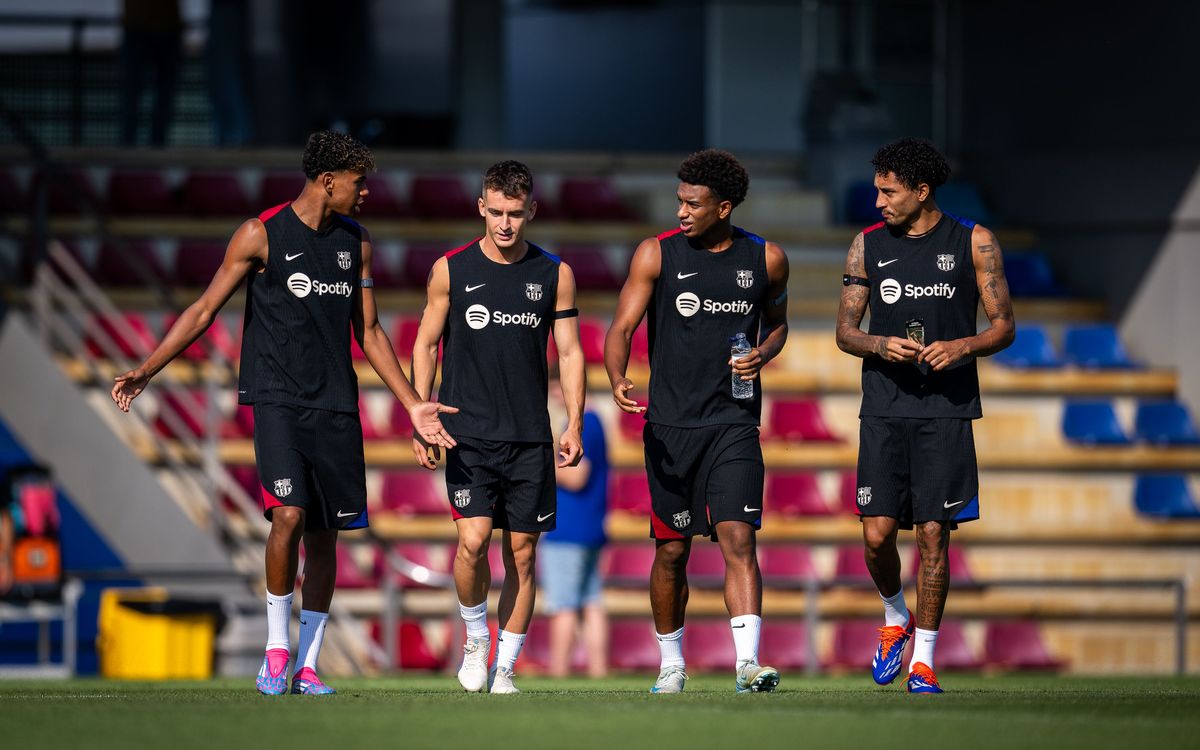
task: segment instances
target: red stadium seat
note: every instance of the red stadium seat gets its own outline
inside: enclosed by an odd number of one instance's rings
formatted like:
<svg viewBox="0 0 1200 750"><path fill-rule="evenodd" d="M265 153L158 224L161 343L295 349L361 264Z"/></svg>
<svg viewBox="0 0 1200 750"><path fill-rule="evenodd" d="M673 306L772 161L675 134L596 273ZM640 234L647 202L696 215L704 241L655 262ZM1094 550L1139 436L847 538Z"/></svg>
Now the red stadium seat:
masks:
<svg viewBox="0 0 1200 750"><path fill-rule="evenodd" d="M390 181L385 174L376 174L367 178L366 187L368 192L363 202L361 210L362 216L366 219L377 217L384 218L401 218L410 216L411 212L408 208L394 191Z"/></svg>
<svg viewBox="0 0 1200 750"><path fill-rule="evenodd" d="M613 475L609 485L608 508L614 511L623 511L639 515L649 516L651 512L651 499L648 481L643 471L618 472Z"/></svg>
<svg viewBox="0 0 1200 750"><path fill-rule="evenodd" d="M394 400L391 407L389 427L390 435L395 439L399 440L412 439L413 427L407 410L399 400Z"/></svg>
<svg viewBox="0 0 1200 750"><path fill-rule="evenodd" d="M765 580L771 580L774 585L784 584L801 587L807 580L817 578L817 573L813 563L809 546L797 543L781 543L777 544L761 544L758 548L761 574Z"/></svg>
<svg viewBox="0 0 1200 750"><path fill-rule="evenodd" d="M732 671L736 664L736 653L729 621L723 619L692 619L687 625L684 632L683 645L684 656L689 669L697 671Z"/></svg>
<svg viewBox="0 0 1200 750"><path fill-rule="evenodd" d="M44 187L47 191L47 212L52 215L76 216L89 209L103 208L92 179L85 171L69 169L65 169L52 174L43 170L34 175L27 197L30 207L38 190Z"/></svg>
<svg viewBox="0 0 1200 750"><path fill-rule="evenodd" d="M563 213L571 219L579 221L636 221L638 217L635 212L626 205L609 179L597 177L563 178L560 187L560 203Z"/></svg>
<svg viewBox="0 0 1200 750"><path fill-rule="evenodd" d="M618 422L620 434L624 439L641 443L643 439L643 433L646 422L645 412L633 413L618 411ZM645 394L631 394L629 398L644 406L648 403Z"/></svg>
<svg viewBox="0 0 1200 750"><path fill-rule="evenodd" d="M874 584L865 561L864 552L862 545L844 545L837 548L834 576L844 583L860 582Z"/></svg>
<svg viewBox="0 0 1200 750"><path fill-rule="evenodd" d="M882 616L876 619L837 620L834 625L832 652L826 666L832 669L857 671L869 669L879 641L879 629L883 624Z"/></svg>
<svg viewBox="0 0 1200 750"><path fill-rule="evenodd" d="M408 246L405 252L402 268L402 276L411 287L424 289L434 262L453 248L441 245L430 245L414 244Z"/></svg>
<svg viewBox="0 0 1200 750"><path fill-rule="evenodd" d="M626 543L612 545L605 551L603 572L606 582L610 585L621 587L643 587L648 584L650 571L655 558L655 546L651 541Z"/></svg>
<svg viewBox="0 0 1200 750"><path fill-rule="evenodd" d="M565 246L560 249L560 258L570 266L575 278L577 289L581 291L605 291L618 289L621 285L621 280L614 272L609 262L604 248L597 246Z"/></svg>
<svg viewBox="0 0 1200 750"><path fill-rule="evenodd" d="M449 506L444 487L431 472L415 467L411 469L393 470L383 471L380 501L382 509L404 516L415 516L420 515L443 516L449 514Z"/></svg>
<svg viewBox="0 0 1200 750"><path fill-rule="evenodd" d="M358 403L360 419L364 440L380 440L389 438L387 431L379 429L371 415L371 411L367 402L365 394L360 393ZM352 344L352 348L357 345Z"/></svg>
<svg viewBox="0 0 1200 750"><path fill-rule="evenodd" d="M579 330L581 346L586 364L603 364L604 358L604 343L606 332L604 325L597 319L585 317L579 317Z"/></svg>
<svg viewBox="0 0 1200 750"><path fill-rule="evenodd" d="M411 200L415 214L422 218L437 220L456 220L479 219L478 202L466 189L462 180L458 176L448 175L427 175L415 177L411 185Z"/></svg>
<svg viewBox="0 0 1200 750"><path fill-rule="evenodd" d="M358 562L350 545L343 543L335 546L337 563L336 574L337 587L345 589L366 589L377 588L379 584L378 578Z"/></svg>
<svg viewBox="0 0 1200 750"><path fill-rule="evenodd" d="M844 512L856 515L860 515L860 507L857 503L857 477L856 470L847 470L841 473L839 483L840 487L839 492L839 506Z"/></svg>
<svg viewBox="0 0 1200 750"><path fill-rule="evenodd" d="M652 621L648 618L625 619L613 619L610 626L609 663L612 669L620 671L637 671L658 670L661 662L661 654Z"/></svg>
<svg viewBox="0 0 1200 750"><path fill-rule="evenodd" d="M1050 654L1043 641L1038 623L1030 620L988 622L985 627L984 650L987 661L986 665L993 668L1024 670L1060 670L1065 664Z"/></svg>
<svg viewBox="0 0 1200 750"><path fill-rule="evenodd" d="M256 214L246 197L239 179L234 174L215 172L195 172L188 175L183 184L183 206L189 214L205 217L249 217Z"/></svg>
<svg viewBox="0 0 1200 750"><path fill-rule="evenodd" d="M105 315L95 316L89 320L85 340L90 356L107 358L113 355L107 347L115 345L117 353L126 358L141 361L157 346L157 338L152 331L144 315L139 312L129 311L115 316Z"/></svg>
<svg viewBox="0 0 1200 750"><path fill-rule="evenodd" d="M693 541L687 566L687 574L692 586L699 586L710 587L723 585L725 570L725 561L719 545L703 537L695 537Z"/></svg>
<svg viewBox="0 0 1200 750"><path fill-rule="evenodd" d="M263 210L295 200L301 193L306 183L306 177L300 172L287 172L285 173L272 173L264 175L260 183L259 198L259 209Z"/></svg>
<svg viewBox="0 0 1200 750"><path fill-rule="evenodd" d="M839 438L831 432L824 420L818 399L777 399L771 405L767 434L770 439L794 441L823 442L840 442Z"/></svg>
<svg viewBox="0 0 1200 750"><path fill-rule="evenodd" d="M134 171L114 170L109 176L106 197L108 212L116 216L159 216L177 213L179 207L163 173L156 171Z"/></svg>
<svg viewBox="0 0 1200 750"><path fill-rule="evenodd" d="M124 288L141 287L148 287L155 283L166 284L170 282L153 241L142 239L132 239L120 241L106 241L100 246L97 256L94 277L100 285Z"/></svg>
<svg viewBox="0 0 1200 750"><path fill-rule="evenodd" d="M394 667L404 670L416 670L439 671L447 667L447 656L433 650L425 636L421 623L415 620L402 620L398 623L396 636L397 652ZM382 645L381 624L376 620L372 625L372 638Z"/></svg>
<svg viewBox="0 0 1200 750"><path fill-rule="evenodd" d="M935 654L935 671L948 670L978 670L983 666L983 662L976 655L967 642L965 635L963 624L957 620L943 618L939 625ZM911 659L915 638L910 640L904 657L906 666Z"/></svg>
<svg viewBox="0 0 1200 750"><path fill-rule="evenodd" d="M174 261L175 273L178 283L184 286L206 288L223 262L226 250L226 244L219 241L197 240L182 240L177 247Z"/></svg>
<svg viewBox="0 0 1200 750"><path fill-rule="evenodd" d="M204 334L185 350L183 355L188 361L197 362L207 361L212 351L217 351L229 362L236 362L240 359L241 331L239 327L234 333L226 323L224 316L218 315ZM164 318L164 333L170 330L178 318L177 314L172 313Z"/></svg>
<svg viewBox="0 0 1200 750"><path fill-rule="evenodd" d="M830 508L820 491L817 475L812 472L771 472L767 477L765 497L767 510L787 516L828 516L834 514L834 510Z"/></svg>
<svg viewBox="0 0 1200 750"><path fill-rule="evenodd" d="M762 622L760 633L759 661L763 664L768 664L778 669L799 670L807 668L809 663L808 652L808 637L806 625L803 620L781 620L770 618Z"/></svg>
<svg viewBox="0 0 1200 750"><path fill-rule="evenodd" d="M395 319L391 333L391 341L398 358L406 370L410 361L420 325L420 318L416 316L410 316L400 315Z"/></svg>
<svg viewBox="0 0 1200 750"><path fill-rule="evenodd" d="M407 283L399 267L400 248L389 243L385 244L380 243L373 246L372 264L370 275L376 290L385 290L400 289L406 287Z"/></svg>

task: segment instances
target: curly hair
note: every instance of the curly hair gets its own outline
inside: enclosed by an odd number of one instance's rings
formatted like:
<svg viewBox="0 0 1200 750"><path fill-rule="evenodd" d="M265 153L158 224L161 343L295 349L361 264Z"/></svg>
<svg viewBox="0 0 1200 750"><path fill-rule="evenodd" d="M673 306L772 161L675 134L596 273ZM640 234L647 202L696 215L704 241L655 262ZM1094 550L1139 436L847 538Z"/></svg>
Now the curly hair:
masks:
<svg viewBox="0 0 1200 750"><path fill-rule="evenodd" d="M492 165L485 174L483 182L484 191L491 190L499 191L506 197L511 199L528 198L532 196L533 186L533 178L530 169L523 163L513 160L507 160Z"/></svg>
<svg viewBox="0 0 1200 750"><path fill-rule="evenodd" d="M745 200L749 184L749 176L746 170L730 152L718 149L707 149L690 154L681 164L677 176L684 183L708 187L719 201L728 200L735 207Z"/></svg>
<svg viewBox="0 0 1200 750"><path fill-rule="evenodd" d="M882 176L892 172L901 184L910 190L914 190L922 183L930 185L931 195L948 180L951 170L946 160L929 141L917 138L907 137L883 146L877 152L872 160L876 173Z"/></svg>
<svg viewBox="0 0 1200 750"><path fill-rule="evenodd" d="M372 172L377 168L369 148L350 136L336 131L326 130L313 133L308 138L303 155L302 166L305 175L311 181L324 172L348 171L362 173Z"/></svg>

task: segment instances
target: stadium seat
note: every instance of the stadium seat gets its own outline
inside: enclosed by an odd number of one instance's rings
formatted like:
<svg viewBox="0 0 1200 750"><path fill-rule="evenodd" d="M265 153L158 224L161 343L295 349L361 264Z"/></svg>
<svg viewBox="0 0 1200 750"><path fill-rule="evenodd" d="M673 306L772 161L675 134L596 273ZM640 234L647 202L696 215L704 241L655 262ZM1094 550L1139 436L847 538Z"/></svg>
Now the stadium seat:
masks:
<svg viewBox="0 0 1200 750"><path fill-rule="evenodd" d="M606 291L617 290L621 285L621 281L612 269L603 247L595 246L563 246L558 254L571 267L578 291Z"/></svg>
<svg viewBox="0 0 1200 750"><path fill-rule="evenodd" d="M958 620L943 618L939 625L935 652L936 666L938 670L978 670L983 666L983 662L971 648L966 639L963 624ZM910 660L915 638L908 645L905 656L905 662Z"/></svg>
<svg viewBox="0 0 1200 750"><path fill-rule="evenodd" d="M368 177L366 185L368 193L361 207L362 216L367 220L374 218L398 219L410 216L411 212L394 190L391 181L386 175L381 173Z"/></svg>
<svg viewBox="0 0 1200 750"><path fill-rule="evenodd" d="M1200 509L1192 492L1188 475L1184 474L1156 474L1139 474L1135 480L1134 497L1134 505L1139 514L1155 518L1180 519L1200 518Z"/></svg>
<svg viewBox="0 0 1200 750"><path fill-rule="evenodd" d="M725 561L719 544L711 541L704 537L694 537L687 565L687 576L692 587L718 588L723 585L725 573Z"/></svg>
<svg viewBox="0 0 1200 750"><path fill-rule="evenodd" d="M277 173L269 173L263 176L259 186L258 209L263 211L272 207L295 200L301 193L306 183L306 178L302 173L294 172L279 172Z"/></svg>
<svg viewBox="0 0 1200 750"><path fill-rule="evenodd" d="M188 214L204 217L249 217L257 214L246 197L238 177L232 173L214 172L193 172L186 177L183 186L183 207Z"/></svg>
<svg viewBox="0 0 1200 750"><path fill-rule="evenodd" d="M1130 441L1119 423L1111 401L1078 400L1068 401L1064 406L1062 426L1064 436L1067 440L1086 445L1127 445Z"/></svg>
<svg viewBox="0 0 1200 750"><path fill-rule="evenodd" d="M141 361L157 346L157 340L144 314L136 311L129 311L115 315L99 315L91 318L86 326L85 341L90 356L105 358L112 356L109 347L115 345L118 354L128 359Z"/></svg>
<svg viewBox="0 0 1200 750"><path fill-rule="evenodd" d="M758 545L758 553L761 575L772 587L802 587L807 580L816 578L818 574L813 563L810 548L803 543L771 543Z"/></svg>
<svg viewBox="0 0 1200 750"><path fill-rule="evenodd" d="M643 439L643 433L646 422L645 412L633 413L618 411L617 417L620 434L624 439L640 443ZM644 406L648 403L645 394L630 394L630 398Z"/></svg>
<svg viewBox="0 0 1200 750"><path fill-rule="evenodd" d="M865 560L863 546L860 544L841 545L837 548L834 575L839 584L874 584Z"/></svg>
<svg viewBox="0 0 1200 750"><path fill-rule="evenodd" d="M831 653L826 665L830 669L841 671L850 670L855 672L869 670L879 639L878 628L884 624L883 616L872 619L836 620L834 626Z"/></svg>
<svg viewBox="0 0 1200 750"><path fill-rule="evenodd" d="M453 175L423 175L414 178L410 190L412 207L417 216L427 219L448 221L478 219L479 215L477 200L469 194L461 178Z"/></svg>
<svg viewBox="0 0 1200 750"><path fill-rule="evenodd" d="M241 330L236 328L236 333L226 324L225 316L217 315L207 331L184 351L183 356L187 361L198 362L209 361L211 351L215 350L230 363L236 362L240 359ZM164 319L163 329L164 335L177 320L178 314L170 313Z"/></svg>
<svg viewBox="0 0 1200 750"><path fill-rule="evenodd" d="M413 427L408 412L402 403L397 399L392 402L391 408L389 426L389 433L392 438L399 440L412 439Z"/></svg>
<svg viewBox="0 0 1200 750"><path fill-rule="evenodd" d="M846 470L841 473L839 483L839 500L838 504L845 512L856 515L860 514L860 507L857 503L857 477L856 470Z"/></svg>
<svg viewBox="0 0 1200 750"><path fill-rule="evenodd" d="M162 172L156 171L133 171L115 170L109 175L106 193L107 210L114 216L159 216L173 214L179 212L177 202Z"/></svg>
<svg viewBox="0 0 1200 750"><path fill-rule="evenodd" d="M361 426L364 440L380 440L389 439L390 435L388 430L380 429L373 418L371 410L365 393L359 392L358 408ZM352 340L352 349L356 347Z"/></svg>
<svg viewBox="0 0 1200 750"><path fill-rule="evenodd" d="M978 185L970 181L958 179L949 182L937 188L936 198L939 208L952 215L992 227L997 226L996 217L987 207Z"/></svg>
<svg viewBox="0 0 1200 750"><path fill-rule="evenodd" d="M397 652L394 667L404 670L440 671L447 666L447 655L437 653L431 648L419 621L404 619L397 624ZM372 636L377 642L382 644L380 624L377 620L372 625Z"/></svg>
<svg viewBox="0 0 1200 750"><path fill-rule="evenodd" d="M634 619L622 618L615 619L610 623L609 662L611 668L618 671L658 671L661 661L661 655L653 624L649 617L639 618Z"/></svg>
<svg viewBox="0 0 1200 750"><path fill-rule="evenodd" d="M813 472L801 471L773 471L767 475L765 498L765 506L767 511L787 516L827 516L835 513L822 495L818 483L817 475Z"/></svg>
<svg viewBox="0 0 1200 750"><path fill-rule="evenodd" d="M181 240L176 249L174 263L176 280L180 285L201 288L206 288L223 262L226 249L225 243L219 241L199 240Z"/></svg>
<svg viewBox="0 0 1200 750"><path fill-rule="evenodd" d="M1065 296L1065 291L1054 275L1049 260L1044 253L1037 251L1006 253L1004 259L1005 273L1011 296L1015 298L1027 298L1036 297L1049 298Z"/></svg>
<svg viewBox="0 0 1200 750"><path fill-rule="evenodd" d="M649 516L651 512L651 501L649 485L646 475L643 471L622 471L613 474L609 485L608 508L612 511L622 511L644 516Z"/></svg>
<svg viewBox="0 0 1200 750"><path fill-rule="evenodd" d="M1038 623L1030 620L988 622L985 627L984 644L984 652L987 658L986 666L995 668L1021 670L1051 670L1056 671L1064 667L1063 662L1051 656L1043 641Z"/></svg>
<svg viewBox="0 0 1200 750"><path fill-rule="evenodd" d="M1136 439L1158 445L1194 445L1200 443L1200 437L1186 405L1175 401L1140 401L1136 410L1134 434Z"/></svg>
<svg viewBox="0 0 1200 750"><path fill-rule="evenodd" d="M38 190L46 189L47 210L50 215L75 216L92 209L99 210L103 208L91 178L85 171L74 169L62 169L52 173L45 170L39 170L33 177L27 199L31 208Z"/></svg>
<svg viewBox="0 0 1200 750"><path fill-rule="evenodd" d="M1112 369L1133 368L1138 366L1127 354L1119 339L1118 333L1113 325L1105 323L1073 326L1066 329L1064 337L1064 356L1068 362L1087 369Z"/></svg>
<svg viewBox="0 0 1200 750"><path fill-rule="evenodd" d="M624 203L611 181L605 178L578 177L576 178L564 178L560 184L560 204L562 212L573 221L634 221L638 219L637 214Z"/></svg>
<svg viewBox="0 0 1200 750"><path fill-rule="evenodd" d="M398 246L394 243L376 243L373 248L372 263L370 273L377 295L379 290L388 290L401 289L407 287L407 281L400 268L399 256L402 254Z"/></svg>
<svg viewBox="0 0 1200 750"><path fill-rule="evenodd" d="M402 276L408 285L414 288L425 289L431 269L436 260L454 248L443 245L434 245L410 244L405 251L402 267Z"/></svg>
<svg viewBox="0 0 1200 750"><path fill-rule="evenodd" d="M161 262L154 241L141 239L130 239L118 241L109 240L102 243L97 254L94 277L100 285L123 288L149 287L155 283L168 285L171 281Z"/></svg>
<svg viewBox="0 0 1200 750"><path fill-rule="evenodd" d="M656 550L654 544L649 541L611 544L603 555L603 573L606 584L618 587L630 587L637 588L644 587L648 584L651 567L654 561Z"/></svg>
<svg viewBox="0 0 1200 750"><path fill-rule="evenodd" d="M386 470L382 472L382 483L380 493L380 504L382 509L403 516L415 516L419 515L442 516L449 514L449 507L444 487L434 474L414 466L412 469Z"/></svg>
<svg viewBox="0 0 1200 750"><path fill-rule="evenodd" d="M807 668L809 661L807 650L808 638L806 625L803 620L770 618L762 622L760 632L760 663L769 665L782 670L801 670Z"/></svg>
<svg viewBox="0 0 1200 750"><path fill-rule="evenodd" d="M766 438L777 440L817 442L841 442L827 426L822 415L818 399L781 399L774 399L770 408Z"/></svg>
<svg viewBox="0 0 1200 750"><path fill-rule="evenodd" d="M1022 323L1016 330L1014 342L1009 347L994 355L993 360L999 364L1009 367L1021 369L1042 368L1056 368L1063 365L1055 352L1044 327L1036 323Z"/></svg>
<svg viewBox="0 0 1200 750"><path fill-rule="evenodd" d="M606 335L606 330L602 322L594 318L580 317L579 322L579 331L581 347L587 364L603 364L604 342Z"/></svg>
<svg viewBox="0 0 1200 750"><path fill-rule="evenodd" d="M350 545L344 543L336 545L336 579L338 587L344 589L369 589L378 587L378 579L356 559L355 551Z"/></svg>
<svg viewBox="0 0 1200 750"><path fill-rule="evenodd" d="M736 653L729 621L722 619L692 619L685 628L683 640L684 657L689 669L699 672L712 671L733 671L736 664Z"/></svg>

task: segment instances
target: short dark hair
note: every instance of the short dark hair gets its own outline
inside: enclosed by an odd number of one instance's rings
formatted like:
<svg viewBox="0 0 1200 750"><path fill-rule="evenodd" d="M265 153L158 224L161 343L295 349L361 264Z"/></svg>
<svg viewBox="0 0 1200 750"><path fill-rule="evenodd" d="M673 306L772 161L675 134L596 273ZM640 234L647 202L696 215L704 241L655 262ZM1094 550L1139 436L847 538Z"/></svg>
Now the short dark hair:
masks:
<svg viewBox="0 0 1200 750"><path fill-rule="evenodd" d="M706 149L691 154L681 163L677 177L684 183L708 187L714 194L718 201L728 200L735 207L744 201L748 190L749 178L747 171L729 151L717 149Z"/></svg>
<svg viewBox="0 0 1200 750"><path fill-rule="evenodd" d="M530 169L523 163L513 160L507 160L492 165L485 174L483 182L484 191L493 190L501 192L506 198L532 198L533 186L533 178Z"/></svg>
<svg viewBox="0 0 1200 750"><path fill-rule="evenodd" d="M349 171L363 173L374 171L376 167L370 150L362 143L350 136L336 131L326 130L312 133L308 138L303 155L302 165L305 176L310 180L325 172Z"/></svg>
<svg viewBox="0 0 1200 750"><path fill-rule="evenodd" d="M949 179L951 170L946 160L928 140L910 137L906 137L883 146L877 152L872 160L876 173L882 175L893 173L899 182L909 189L914 190L922 183L930 185L932 194Z"/></svg>

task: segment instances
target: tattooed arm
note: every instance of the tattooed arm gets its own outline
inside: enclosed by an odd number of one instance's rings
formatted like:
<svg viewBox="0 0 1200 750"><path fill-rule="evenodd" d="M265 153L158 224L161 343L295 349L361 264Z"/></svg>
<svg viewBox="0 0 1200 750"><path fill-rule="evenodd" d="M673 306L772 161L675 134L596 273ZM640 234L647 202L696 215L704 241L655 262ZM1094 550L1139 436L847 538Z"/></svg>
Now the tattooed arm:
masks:
<svg viewBox="0 0 1200 750"><path fill-rule="evenodd" d="M921 351L918 362L928 362L934 370L941 370L968 356L980 357L995 354L1011 344L1015 335L1015 323L1000 248L994 234L981 225L975 225L972 237L972 255L981 302L990 323L989 327L974 336L950 341L932 342Z"/></svg>
<svg viewBox="0 0 1200 750"><path fill-rule="evenodd" d="M917 344L905 338L870 335L861 330L860 326L868 306L870 293L869 287L853 284L842 287L836 329L837 346L843 351L862 358L875 356L894 362L913 361L921 350ZM864 236L860 232L851 244L845 267L845 275L866 279L867 273L864 258Z"/></svg>

